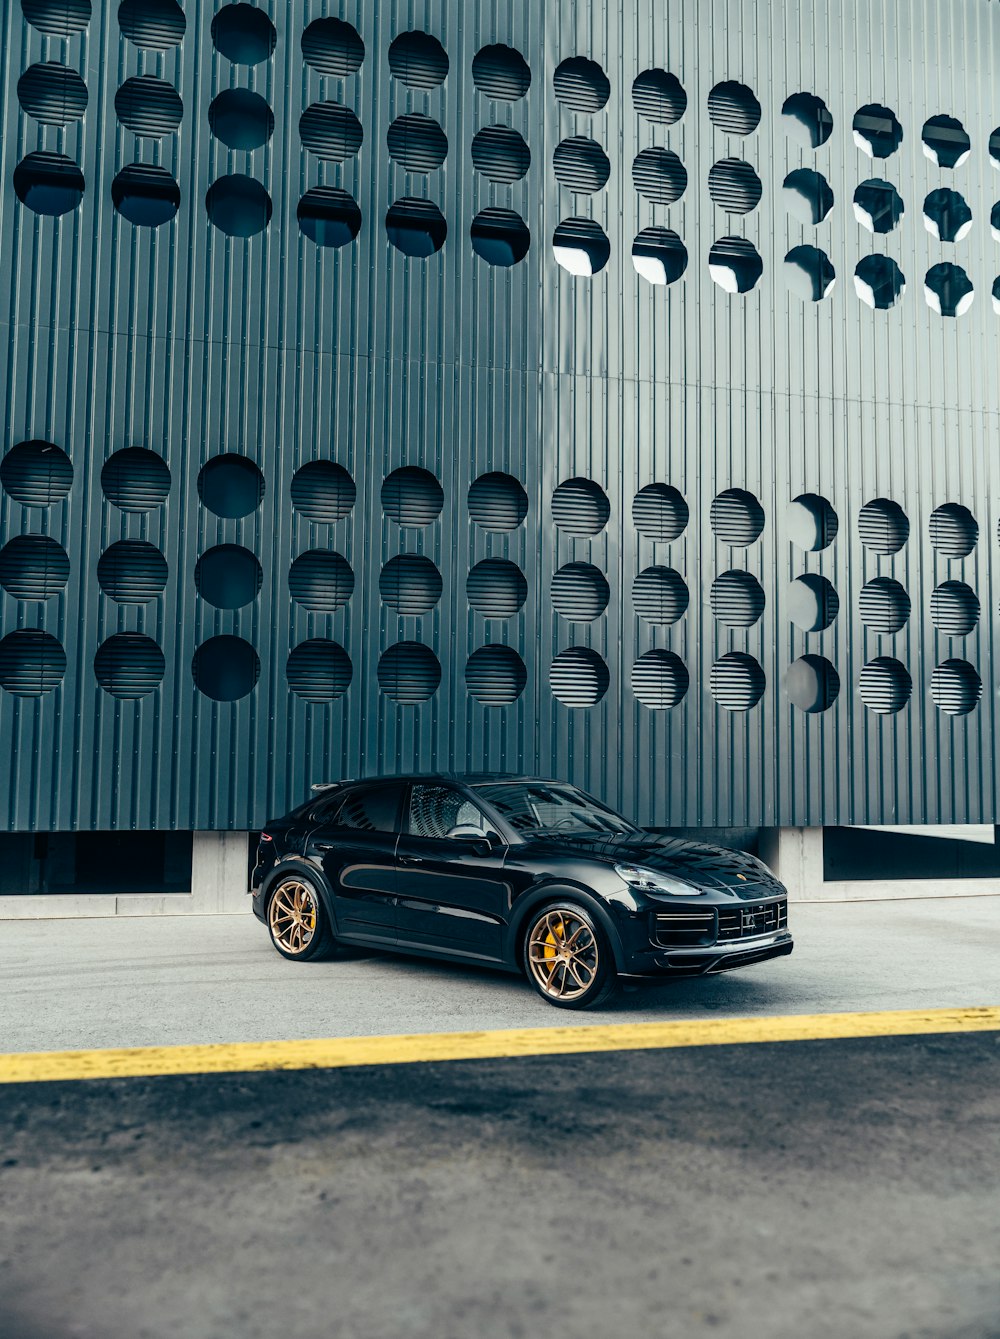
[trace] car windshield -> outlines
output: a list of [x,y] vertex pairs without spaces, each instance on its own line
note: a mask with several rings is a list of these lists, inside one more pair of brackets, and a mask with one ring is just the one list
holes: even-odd
[[632,833],[638,830],[628,821],[571,786],[543,783],[514,782],[479,784],[475,788],[499,813],[514,830],[523,834],[541,833],[610,834]]

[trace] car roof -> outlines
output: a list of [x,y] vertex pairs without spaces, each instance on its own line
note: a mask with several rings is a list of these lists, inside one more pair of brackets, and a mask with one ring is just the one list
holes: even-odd
[[556,779],[516,773],[441,771],[443,772],[368,776],[327,783],[320,783],[313,786],[314,791],[319,792],[362,785],[383,783],[444,782],[474,786],[490,784],[517,783],[543,784],[547,785],[570,784]]

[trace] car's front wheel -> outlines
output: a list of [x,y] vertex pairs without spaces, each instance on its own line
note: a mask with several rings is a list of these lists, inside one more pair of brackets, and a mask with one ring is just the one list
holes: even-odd
[[583,907],[570,901],[559,901],[547,905],[531,917],[524,940],[524,965],[529,981],[548,1003],[560,1008],[583,1009],[603,1003],[613,995],[617,984],[616,970],[611,947],[603,930]]
[[328,916],[318,891],[309,879],[296,873],[283,878],[273,890],[268,903],[267,922],[273,945],[281,955],[291,960],[302,961],[312,960],[329,955],[334,945],[332,930]]

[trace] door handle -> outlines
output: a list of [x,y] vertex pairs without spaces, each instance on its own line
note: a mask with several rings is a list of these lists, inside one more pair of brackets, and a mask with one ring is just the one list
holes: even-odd
[[417,856],[404,856],[406,855],[400,857],[400,863],[408,865],[421,865],[425,863],[424,858]]

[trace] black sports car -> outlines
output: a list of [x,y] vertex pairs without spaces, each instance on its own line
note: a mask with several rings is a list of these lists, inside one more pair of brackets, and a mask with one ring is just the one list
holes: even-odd
[[284,957],[302,961],[324,956],[340,944],[384,948],[523,972],[546,1001],[561,1008],[585,1008],[608,999],[619,977],[658,977],[719,972],[792,952],[785,887],[751,855],[647,833],[570,784],[523,777],[445,774],[365,780],[316,788],[312,799],[262,831],[252,883],[254,914],[268,926],[274,946]]

